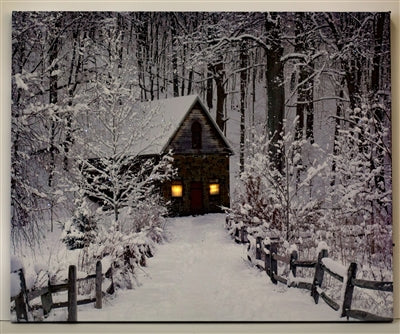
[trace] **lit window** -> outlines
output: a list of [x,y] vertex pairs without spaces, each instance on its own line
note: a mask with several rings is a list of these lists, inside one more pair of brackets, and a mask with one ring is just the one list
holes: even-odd
[[178,181],[175,181],[171,186],[171,191],[172,197],[182,197],[183,187],[182,188],[182,183]]
[[219,183],[210,183],[209,185],[210,195],[219,195],[220,192]]

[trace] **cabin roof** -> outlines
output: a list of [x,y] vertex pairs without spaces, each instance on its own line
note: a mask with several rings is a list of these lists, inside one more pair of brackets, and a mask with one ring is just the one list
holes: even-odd
[[[158,155],[166,152],[168,146],[188,114],[197,103],[201,106],[203,112],[215,129],[226,147],[229,154],[233,154],[233,150],[225,137],[197,95],[190,95],[185,96],[138,103],[133,105],[130,113],[132,116],[126,117],[122,123],[122,127],[120,130],[120,143],[117,154],[125,154],[137,156],[144,155]],[[91,126],[85,130],[87,140],[90,144],[93,150],[87,152],[88,158],[113,155],[113,151],[109,144],[110,140],[110,134],[104,129],[99,118],[95,117],[91,119]],[[128,139],[133,132],[138,132],[133,141]]]
[[190,95],[180,97],[170,98],[142,103],[142,106],[147,109],[155,110],[156,111],[151,121],[152,125],[146,137],[156,140],[150,141],[146,140],[141,144],[137,143],[142,146],[141,150],[142,154],[160,154],[165,152],[173,138],[188,114],[197,103],[201,106],[205,115],[215,128],[230,153],[233,154],[233,149],[208,111],[197,95]]

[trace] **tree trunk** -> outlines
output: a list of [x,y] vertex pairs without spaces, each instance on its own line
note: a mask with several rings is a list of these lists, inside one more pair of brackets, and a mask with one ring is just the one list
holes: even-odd
[[[296,124],[295,137],[298,140],[303,138],[304,126],[305,125],[305,131],[306,137],[312,144],[314,141],[314,135],[313,131],[314,119],[313,98],[314,86],[313,80],[311,77],[314,70],[314,65],[312,61],[305,58],[298,65],[299,70],[298,75],[298,81],[299,85],[297,91],[296,115],[298,119]],[[309,54],[314,48],[311,37],[305,34],[305,24],[309,21],[307,13],[296,13],[295,32],[296,36],[294,52],[303,54],[304,55]],[[304,118],[306,118],[306,125],[304,122]]]
[[[50,43],[49,56],[49,69],[50,73],[49,78],[49,103],[55,107],[58,101],[58,71],[59,67],[58,62],[58,56],[59,40],[58,31],[60,27],[60,20],[58,19],[55,24],[55,30]],[[51,116],[50,134],[49,143],[49,149],[50,157],[48,182],[48,186],[51,187],[53,183],[55,170],[55,164],[56,146],[55,142],[56,124],[55,116]]]
[[192,86],[193,82],[194,72],[193,68],[191,68],[189,73],[188,86],[187,91],[187,95],[190,95],[192,92]]
[[172,72],[173,82],[173,96],[178,98],[179,94],[179,84],[178,75],[177,54],[177,48],[175,44],[177,43],[177,36],[176,23],[174,18],[172,18],[171,21],[171,42],[172,62],[172,68],[173,74]]
[[[296,103],[296,113],[297,121],[295,125],[295,139],[300,141],[303,137],[304,127],[304,109],[305,105],[301,103]],[[304,52],[304,47],[300,35],[303,30],[302,13],[296,13],[295,16],[296,21],[295,22],[295,36],[296,34],[294,52],[297,53]],[[304,71],[302,71],[304,66],[298,66],[299,70],[297,74],[298,74],[297,82],[299,83],[304,80]],[[297,88],[297,102],[300,102],[304,100],[302,87]],[[292,76],[293,86],[295,86],[296,78],[295,72],[293,78]]]
[[[254,129],[255,125],[255,111],[256,93],[256,86],[257,68],[255,67],[253,68],[252,79],[252,105],[251,124],[251,129]],[[253,64],[257,63],[256,62],[256,57],[254,54]],[[253,140],[253,131],[251,131],[250,136],[251,136],[251,140]]]
[[[78,77],[82,64],[82,56],[79,52],[77,63],[75,65],[77,50],[80,46],[79,35],[78,28],[73,31],[72,37],[74,42],[73,47],[73,52],[71,60],[69,77],[68,82],[68,96],[69,94],[68,106],[72,107],[74,95],[78,84]],[[72,128],[72,114],[68,112],[66,116],[67,118],[66,123],[64,145],[63,143],[64,151],[64,170],[67,171],[69,166],[68,161],[68,156],[70,147],[73,143]],[[75,73],[73,72],[75,67]]]
[[[350,107],[353,111],[357,107],[359,107],[361,102],[360,97],[360,86],[358,69],[360,65],[359,61],[353,60],[350,64],[347,62],[343,62],[343,66],[345,70],[345,78],[347,85],[350,103]],[[350,127],[352,124],[350,122]]]
[[223,65],[222,61],[213,67],[214,73],[214,78],[216,86],[217,94],[216,118],[216,122],[222,132],[226,131],[225,130],[224,109],[224,104],[226,96],[226,94],[224,86],[224,72]]
[[141,99],[142,101],[147,100],[146,75],[145,77],[146,66],[147,64],[146,57],[146,50],[148,46],[147,29],[148,25],[147,24],[148,18],[146,14],[141,13],[137,13],[134,19],[135,19],[134,28],[136,36],[136,55],[138,71],[138,82],[140,89]]
[[373,61],[373,66],[371,74],[371,90],[374,95],[381,89],[381,83],[380,85],[381,80],[382,54],[382,47],[384,30],[385,20],[385,13],[376,13],[375,22],[374,26],[375,26],[374,36],[375,40],[374,52]]
[[185,77],[186,73],[185,69],[186,65],[186,47],[184,44],[183,48],[182,61],[182,71],[181,78],[182,76],[181,92],[181,96],[184,96],[185,94]]
[[247,70],[245,70],[247,64],[247,60],[248,56],[246,53],[246,46],[244,42],[243,42],[240,48],[240,65],[241,69],[240,76],[240,172],[242,173],[244,170],[244,161],[245,139],[245,133],[246,129],[245,122],[246,98],[247,76]]
[[159,47],[159,22],[157,21],[155,29],[154,54],[155,66],[156,74],[155,72],[156,78],[156,99],[158,100],[160,97],[160,79],[159,81],[160,75],[160,66]]
[[[339,131],[341,126],[341,122],[340,119],[343,115],[342,109],[343,109],[342,103],[338,102],[336,108],[336,113],[335,126],[333,144],[333,155],[334,157],[332,163],[332,178],[330,184],[332,186],[334,186],[335,182],[336,162],[336,157],[337,157],[339,153],[338,148],[338,143],[337,143],[339,135]],[[339,93],[339,97],[343,98],[344,94],[343,89],[341,89]]]
[[210,112],[213,106],[213,80],[212,75],[214,75],[213,68],[211,64],[208,64],[207,67],[207,75],[206,94],[207,106],[209,110]]
[[[371,75],[371,98],[373,102],[385,103],[379,95],[379,91],[383,88],[381,83],[382,81],[383,66],[382,62],[383,58],[383,45],[385,18],[386,13],[377,13],[374,22],[374,32],[375,42],[373,62],[373,67]],[[375,120],[376,133],[381,134],[383,133],[384,121],[384,111],[381,107],[377,106],[373,110],[373,116]],[[378,160],[378,166],[384,166],[384,154],[382,148],[376,147],[376,154],[371,154],[370,161],[371,165],[370,166],[371,170],[376,168],[376,160]],[[381,171],[378,175],[375,175],[375,186],[383,192],[385,189],[385,171],[383,167]]]
[[283,169],[283,152],[276,147],[276,144],[282,139],[284,112],[284,65],[280,58],[283,56],[283,48],[281,44],[280,33],[280,24],[276,13],[265,13],[265,27],[266,31],[270,36],[272,42],[270,48],[265,50],[267,62],[266,69],[266,74],[267,96],[268,100],[267,107],[267,130],[271,138],[271,143],[269,152],[276,168],[281,172]]

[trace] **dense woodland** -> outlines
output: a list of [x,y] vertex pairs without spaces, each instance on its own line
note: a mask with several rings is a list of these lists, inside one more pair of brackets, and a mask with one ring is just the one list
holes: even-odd
[[[15,245],[37,243],[44,231],[66,217],[82,222],[96,222],[104,212],[92,211],[88,219],[88,204],[85,194],[98,192],[100,185],[85,177],[85,170],[98,168],[89,164],[87,158],[102,156],[99,148],[89,143],[103,141],[108,150],[104,168],[99,171],[107,191],[104,201],[118,222],[118,212],[128,206],[135,222],[130,228],[136,232],[167,213],[162,201],[150,191],[154,185],[143,174],[161,181],[173,174],[168,165],[168,156],[159,162],[143,166],[143,172],[122,176],[120,170],[137,158],[122,154],[127,146],[138,138],[151,122],[151,112],[138,118],[132,107],[138,102],[192,94],[199,95],[237,152],[232,159],[231,206],[228,212],[245,224],[274,232],[289,243],[297,243],[305,249],[315,246],[315,240],[326,240],[336,258],[346,263],[355,258],[368,265],[381,268],[379,279],[388,279],[384,271],[392,268],[391,126],[389,13],[145,12],[14,12],[12,36],[12,238]],[[102,138],[87,138],[91,115],[95,115],[102,130]],[[135,129],[125,134],[120,126],[129,120]],[[92,228],[85,233],[85,246],[93,240]]]

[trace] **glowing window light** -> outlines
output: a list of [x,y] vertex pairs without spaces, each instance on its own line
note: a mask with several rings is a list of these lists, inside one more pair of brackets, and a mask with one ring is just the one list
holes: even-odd
[[182,184],[176,183],[177,184],[172,184],[171,189],[172,197],[182,197],[182,193],[183,189]]
[[210,195],[219,195],[220,191],[219,184],[217,183],[210,183],[209,187],[210,193]]

